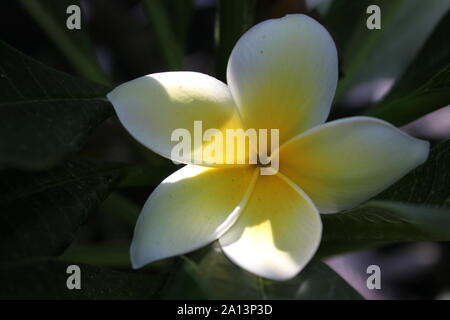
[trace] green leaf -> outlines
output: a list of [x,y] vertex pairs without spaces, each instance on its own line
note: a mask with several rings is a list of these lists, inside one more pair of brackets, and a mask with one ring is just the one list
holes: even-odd
[[219,80],[226,81],[226,70],[228,59],[235,44],[242,34],[252,26],[253,22],[253,17],[256,1],[254,0],[248,0],[244,1],[240,0],[221,0],[219,3],[219,11],[216,35],[216,75]]
[[[0,268],[0,299],[49,299],[53,300],[58,299],[115,299],[152,299],[159,285],[159,279],[151,274],[145,274],[133,272],[120,272],[92,265],[75,262],[70,262],[47,259],[38,259],[36,260],[26,261],[5,265]],[[81,290],[68,290],[66,282],[70,274],[65,273],[69,265],[79,265],[81,272]]]
[[[202,288],[203,296],[200,298],[225,299],[297,299],[301,300],[320,299],[361,299],[360,295],[338,275],[326,265],[318,261],[313,261],[296,277],[287,281],[273,281],[261,278],[247,272],[230,262],[218,248],[206,249],[200,253],[193,254],[202,256],[196,263],[192,259],[184,258],[185,262],[184,266],[190,270],[184,273],[189,281],[196,283],[198,288]],[[183,298],[187,299],[191,298],[185,290]],[[178,274],[178,281],[182,275]]]
[[346,252],[402,242],[435,241],[450,241],[450,209],[437,209],[424,206],[413,205],[399,202],[383,201],[370,201],[356,208],[338,214],[322,215],[324,230],[321,245],[318,252],[319,258]]
[[417,89],[399,98],[385,101],[369,110],[366,115],[383,119],[395,125],[400,126],[406,124],[419,118],[438,109],[446,106],[450,104],[450,64],[445,67],[426,83]]
[[448,30],[450,30],[450,12],[449,11],[445,17],[439,23],[419,53],[396,84],[389,93],[385,99],[397,98],[403,96],[407,93],[420,87],[436,75],[440,71],[449,64],[450,58],[450,44],[448,40]]
[[49,68],[19,52],[5,43],[0,41],[0,167],[11,167],[29,170],[43,169],[54,165],[69,153],[78,149],[90,132],[104,120],[114,114],[113,108],[104,96],[110,90],[106,87],[84,81],[58,71]]
[[322,215],[323,226],[324,224],[322,243],[317,255],[322,257],[350,251],[401,242],[426,241],[450,241],[450,140],[437,145],[433,150],[427,162],[407,175],[373,200],[359,206],[353,209],[336,214],[328,215]]
[[448,40],[448,30],[450,30],[450,14],[448,14],[439,24],[418,55],[411,64],[405,73],[392,89],[385,99],[378,104],[372,107],[367,113],[367,115],[384,119],[396,125],[402,125],[414,120],[449,104],[450,104],[450,45]]
[[47,171],[31,173],[26,173],[12,169],[1,171],[0,176],[0,260],[4,261],[43,256],[51,256],[60,254],[73,240],[78,229],[97,208],[113,187],[127,171],[127,167],[121,164],[97,162],[86,160],[73,160]]
[[109,80],[100,67],[86,31],[86,21],[83,10],[81,13],[81,29],[68,30],[66,26],[66,21],[69,16],[66,12],[67,8],[71,5],[79,5],[78,1],[70,0],[47,1],[43,0],[19,0],[21,4],[37,23],[46,33],[72,65],[74,69],[87,79],[105,84],[110,84]]
[[[437,24],[450,8],[450,2],[438,0],[423,1],[419,0],[393,0],[387,1],[375,0],[359,1],[348,8],[348,1],[334,0],[325,19],[331,30],[336,27],[336,37],[339,51],[342,57],[342,65],[343,77],[339,83],[335,100],[337,101],[350,89],[355,85],[381,78],[390,78],[397,79],[413,59]],[[366,25],[366,21],[369,16],[366,12],[366,8],[370,5],[378,5],[381,10],[381,30],[369,30]]]

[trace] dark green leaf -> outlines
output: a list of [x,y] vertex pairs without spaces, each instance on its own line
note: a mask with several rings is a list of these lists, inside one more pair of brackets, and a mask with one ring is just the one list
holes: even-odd
[[450,64],[449,64],[422,86],[400,98],[385,101],[378,106],[376,106],[367,113],[368,116],[380,118],[390,122],[393,124],[398,126],[406,124],[436,110],[449,104],[450,104]]
[[369,110],[368,115],[384,119],[396,125],[402,125],[414,120],[449,104],[450,104],[450,45],[448,40],[448,33],[450,29],[450,14],[448,14],[439,24],[434,32],[416,58],[411,64],[405,73],[384,100]]
[[347,211],[331,215],[321,215],[324,226],[322,243],[318,255],[322,257],[336,254],[348,251],[400,242],[423,241],[450,241],[450,140],[437,145],[433,150],[427,162],[407,175],[373,200]]
[[26,173],[12,169],[2,171],[0,179],[0,261],[33,257],[58,255],[68,246],[75,236],[76,231],[96,209],[112,188],[125,173],[127,168],[123,165],[82,160],[71,161],[47,171],[32,173]]
[[418,88],[431,79],[450,63],[450,44],[448,40],[448,33],[450,29],[450,12],[449,11],[445,17],[439,23],[419,53],[396,84],[389,93],[385,100],[389,99],[402,97],[407,93]]
[[[11,264],[0,267],[0,299],[49,299],[53,300],[58,299],[150,299],[154,297],[155,292],[158,288],[160,280],[151,274],[144,274],[128,272],[120,272],[82,263],[53,260],[39,259]],[[67,278],[71,275],[66,273],[67,267],[74,264],[79,266],[81,270],[81,290],[69,290],[66,285]]]
[[111,83],[101,69],[88,37],[85,12],[81,10],[81,29],[68,30],[66,26],[66,21],[70,15],[65,12],[70,5],[79,5],[79,2],[75,0],[60,0],[56,1],[36,0],[19,0],[22,5],[35,20],[40,27],[46,32],[49,37],[72,65],[74,69],[87,79],[105,84]]
[[357,250],[402,242],[435,241],[450,241],[450,209],[438,209],[422,206],[412,205],[400,202],[382,201],[371,201],[349,211],[330,215],[322,215],[324,229],[321,246],[318,252],[318,256],[323,257],[350,251]]
[[[364,0],[348,6],[348,1],[340,0],[334,0],[324,21],[330,21],[329,26],[332,31],[336,30],[335,36],[337,40],[338,48],[342,58],[342,67],[343,77],[339,83],[336,95],[336,100],[340,99],[345,93],[355,85],[381,78],[390,78],[397,79],[401,75],[423,45],[434,28],[450,7],[450,2],[438,0],[425,1],[419,0],[392,0],[388,1],[376,0]],[[378,5],[381,10],[381,30],[369,30],[366,25],[366,21],[369,16],[366,12],[366,8],[370,5]]]
[[40,169],[47,168],[55,164],[69,153],[77,149],[92,130],[104,120],[113,114],[113,109],[105,97],[108,88],[81,80],[49,68],[19,52],[5,43],[0,41],[0,167],[12,167],[22,169]]
[[216,44],[217,48],[216,53],[216,75],[219,80],[226,81],[226,69],[229,56],[235,44],[244,32],[252,26],[254,10],[256,4],[255,0],[248,0],[244,1],[240,0],[221,0],[219,3],[219,12],[216,35]]

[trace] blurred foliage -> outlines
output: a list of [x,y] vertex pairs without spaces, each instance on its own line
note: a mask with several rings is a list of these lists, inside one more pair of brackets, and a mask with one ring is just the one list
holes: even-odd
[[90,80],[105,84],[109,84],[110,82],[107,76],[101,69],[96,57],[88,36],[84,29],[67,32],[66,25],[66,21],[67,17],[66,12],[67,8],[71,5],[79,5],[79,1],[69,0],[48,1],[42,0],[20,0],[21,4],[24,8],[36,21],[58,47],[61,52],[80,74]]
[[[87,28],[69,32],[65,30],[66,8],[75,1],[19,0],[24,16],[31,16],[71,66],[84,80],[50,68],[20,52],[4,42],[0,42],[0,238],[0,298],[61,299],[168,299],[172,298],[273,299],[361,299],[360,295],[330,268],[315,259],[294,279],[283,282],[268,281],[248,273],[227,260],[216,244],[187,255],[154,263],[138,271],[131,271],[128,253],[130,235],[140,209],[148,193],[178,167],[133,142],[116,127],[113,109],[104,96],[110,90],[111,74],[120,69],[124,56],[133,61],[138,49],[146,60],[154,59],[146,50],[156,51],[163,61],[152,64],[155,69],[182,70],[187,63],[207,70],[225,81],[227,60],[235,43],[244,32],[259,20],[307,10],[304,1],[246,1],[222,0],[214,8],[204,7],[199,20],[198,4],[190,0],[110,2],[106,5],[114,11],[96,13],[100,26],[108,14],[111,22],[121,16],[129,26],[117,37],[126,43],[119,49],[123,56],[119,58],[110,53],[101,65],[97,62],[95,41],[90,42]],[[402,125],[450,103],[450,82],[448,29],[450,1],[384,0],[326,0],[309,14],[324,23],[336,40],[341,62],[341,74],[333,117],[339,117],[345,96],[352,88],[379,78],[393,78],[396,84],[384,99],[362,112]],[[323,239],[317,258],[399,242],[418,241],[450,241],[450,141],[435,145],[428,161],[379,195],[355,208],[335,215],[323,215]],[[66,290],[66,267],[71,264],[79,264],[83,273],[83,290]],[[367,4],[379,4],[382,12],[382,30],[369,31],[366,27]],[[198,58],[192,51],[193,43],[216,57],[210,64],[216,67],[208,70],[205,55]],[[80,158],[80,154],[105,159],[121,155],[127,163]],[[142,11],[127,11],[133,18],[127,19],[120,11],[129,5]],[[114,146],[102,153],[102,147],[112,141]],[[194,24],[201,33],[193,35],[191,28]],[[215,34],[207,44],[208,30]],[[117,46],[116,32],[111,47]],[[146,48],[143,40],[153,43]],[[103,71],[104,64],[113,70]],[[118,240],[110,233],[121,234]],[[87,228],[80,227],[89,220]],[[109,236],[98,237],[103,232]]]
[[183,66],[184,46],[185,31],[188,24],[192,7],[192,0],[185,0],[177,1],[173,5],[176,15],[175,19],[171,20],[168,14],[166,4],[168,3],[161,0],[143,0],[144,7],[149,18],[148,20],[152,27],[152,30],[158,43],[158,46],[163,56],[169,70],[181,70]]
[[441,21],[418,54],[399,81],[395,85],[386,97],[377,105],[370,110],[366,115],[382,118],[396,125],[402,125],[419,118],[424,115],[450,104],[450,44],[448,40],[448,33],[450,29],[450,13],[448,13]]
[[[389,1],[377,0],[365,0],[357,1],[335,0],[331,5],[325,18],[326,25],[329,26],[335,36],[342,60],[341,71],[344,75],[339,83],[335,98],[337,102],[350,89],[357,84],[369,82],[378,78],[392,78],[397,79],[407,67],[441,18],[443,17],[450,7],[450,2],[438,0],[423,1],[419,0],[393,0]],[[381,12],[381,30],[369,30],[366,26],[367,13],[366,8],[370,5],[379,5]]]

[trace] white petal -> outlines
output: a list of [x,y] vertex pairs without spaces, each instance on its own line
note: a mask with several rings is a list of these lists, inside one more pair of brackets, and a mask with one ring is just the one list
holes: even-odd
[[247,205],[234,225],[219,240],[224,252],[234,263],[251,272],[263,277],[276,280],[284,280],[294,277],[309,261],[317,250],[321,237],[322,226],[319,214],[309,198],[294,184],[284,177],[278,175],[274,176],[259,176]]
[[[122,84],[107,95],[113,105],[120,120],[127,130],[140,142],[162,156],[184,163],[201,163],[193,160],[202,161],[201,153],[196,153],[193,146],[194,142],[194,121],[202,121],[202,133],[211,128],[222,130],[226,128],[239,128],[241,125],[238,113],[227,85],[212,77],[200,73],[190,72],[168,72],[151,74]],[[185,158],[171,157],[171,150],[179,141],[171,141],[171,136],[175,129],[187,129],[191,135],[192,153],[187,153]]]
[[366,117],[355,117],[334,121],[317,127],[291,140],[280,148],[280,170],[307,193],[321,213],[331,213],[350,208],[376,195],[426,160],[429,152],[429,143],[409,136],[388,123],[378,119]]
[[156,188],[147,201],[138,219],[135,229],[131,247],[131,258],[133,267],[138,268],[153,261],[195,250],[215,240],[220,236],[234,223],[247,199],[256,176],[256,170],[236,168],[218,169],[189,165],[179,170],[167,178]]
[[326,120],[335,91],[338,77],[338,68],[336,47],[331,37],[325,28],[313,19],[301,14],[292,14],[279,19],[268,20],[258,24],[245,33],[237,43],[231,54],[228,64],[227,73],[227,80],[233,96],[237,104],[246,127],[269,129],[280,129],[280,141],[282,142]]

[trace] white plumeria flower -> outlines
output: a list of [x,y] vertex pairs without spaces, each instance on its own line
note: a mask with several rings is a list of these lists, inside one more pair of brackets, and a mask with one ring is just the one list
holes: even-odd
[[374,196],[426,160],[429,150],[429,143],[405,134],[386,122],[370,117],[355,117],[324,123],[328,116],[338,79],[337,54],[335,44],[326,29],[306,15],[296,14],[263,22],[253,27],[240,38],[232,52],[227,67],[227,85],[207,75],[193,72],[172,72],[151,74],[123,84],[108,94],[122,124],[139,141],[160,155],[170,158],[172,146],[171,133],[178,128],[191,128],[194,120],[202,120],[205,128],[259,128],[280,130],[279,171],[276,175],[259,175],[255,165],[226,165],[212,168],[188,164],[164,180],[149,197],[137,222],[131,247],[132,266],[138,268],[157,260],[189,252],[218,240],[225,254],[236,264],[253,273],[270,279],[283,280],[293,277],[305,266],[315,253],[321,240],[322,226],[319,213],[332,213],[351,208]]

